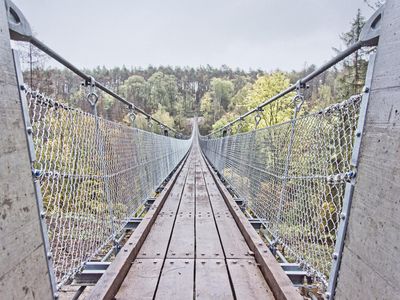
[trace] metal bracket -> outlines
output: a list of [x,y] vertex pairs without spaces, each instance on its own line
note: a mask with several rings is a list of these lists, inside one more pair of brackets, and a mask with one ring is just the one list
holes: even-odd
[[364,46],[377,46],[378,44],[380,34],[381,30],[381,20],[384,12],[385,6],[386,5],[382,5],[368,20],[363,27],[361,32],[360,35],[359,40],[362,44]]
[[5,0],[5,3],[7,12],[8,24],[9,28],[10,36],[12,40],[29,42],[32,37],[32,31],[29,23],[23,14],[14,3],[10,0]]

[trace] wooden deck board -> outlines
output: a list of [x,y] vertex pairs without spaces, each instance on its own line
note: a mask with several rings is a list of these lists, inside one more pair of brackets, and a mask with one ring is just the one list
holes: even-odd
[[198,299],[234,299],[232,291],[229,280],[226,264],[224,259],[197,259],[196,262],[196,271],[195,280],[196,284],[195,291],[195,297]]
[[252,253],[249,248],[235,221],[232,216],[211,175],[203,162],[202,167],[204,178],[206,185],[210,202],[215,216],[215,219],[219,234],[225,254],[227,258],[250,258]]
[[173,227],[175,216],[178,209],[179,203],[185,187],[186,181],[190,166],[190,162],[189,160],[182,170],[182,174],[178,177],[176,182],[159,214],[140,250],[136,258],[165,258],[169,241]]
[[254,259],[228,259],[227,262],[228,267],[231,277],[237,299],[275,299],[261,272]]
[[170,243],[168,248],[167,257],[172,259],[177,258],[195,258],[195,240],[194,236],[195,216],[195,166],[192,162],[183,192],[182,198],[179,207],[172,233]]
[[116,300],[123,300],[127,299],[131,300],[152,299],[155,293],[158,279],[159,278],[163,262],[163,259],[136,259],[132,265],[129,271],[116,296]]
[[169,247],[168,248],[167,258],[194,258],[195,245],[194,228],[194,213],[189,216],[186,212],[183,214],[178,214],[173,231]]
[[176,300],[183,299],[181,300],[193,299],[194,287],[194,259],[166,259],[161,275],[159,284],[156,293],[155,299],[172,299]]
[[202,259],[207,258],[223,258],[223,252],[214,218],[214,216],[208,196],[204,180],[202,173],[200,173],[201,177],[197,178],[196,176],[196,251],[197,257]]

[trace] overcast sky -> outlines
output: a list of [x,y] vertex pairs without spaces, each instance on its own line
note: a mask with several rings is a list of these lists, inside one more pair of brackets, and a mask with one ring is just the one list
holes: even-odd
[[339,34],[349,29],[349,25],[359,7],[368,18],[373,13],[362,0],[173,0],[13,0],[25,14],[38,38],[77,66],[90,68],[99,65],[110,67],[124,65],[129,66],[165,65],[194,66],[205,65],[220,66],[224,64],[234,68],[272,70],[278,68],[283,70],[302,69],[305,63],[319,65],[333,56],[332,46],[340,47]]

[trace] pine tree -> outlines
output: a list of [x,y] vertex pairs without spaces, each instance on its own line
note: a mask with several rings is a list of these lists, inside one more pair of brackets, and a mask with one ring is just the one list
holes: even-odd
[[[362,88],[364,84],[365,78],[368,62],[368,51],[362,49],[357,51],[348,58],[343,61],[343,69],[340,76],[338,78],[338,83],[339,97],[343,98],[347,98],[355,94],[360,93]],[[348,32],[344,33],[340,36],[346,47],[349,47],[358,41],[360,34],[365,23],[365,19],[361,12],[359,8],[357,13],[351,24],[351,28]]]

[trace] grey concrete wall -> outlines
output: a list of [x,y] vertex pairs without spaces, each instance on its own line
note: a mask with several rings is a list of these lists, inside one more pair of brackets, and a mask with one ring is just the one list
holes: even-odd
[[387,0],[387,4],[382,21],[382,31],[378,48],[366,121],[365,134],[363,138],[356,185],[350,215],[349,223],[338,281],[336,293],[336,299],[400,299],[400,125],[400,0]]
[[51,299],[52,296],[44,248],[41,234],[28,153],[24,127],[9,39],[9,35],[4,0],[0,0],[0,298],[5,300],[12,299]]

